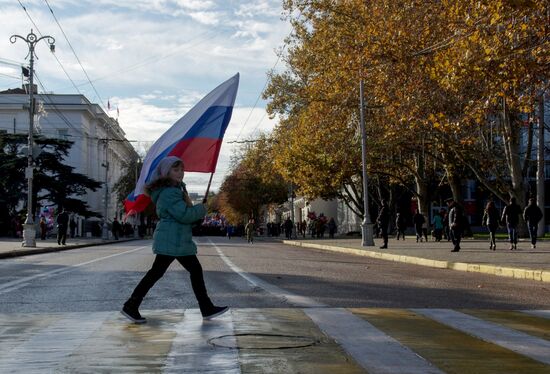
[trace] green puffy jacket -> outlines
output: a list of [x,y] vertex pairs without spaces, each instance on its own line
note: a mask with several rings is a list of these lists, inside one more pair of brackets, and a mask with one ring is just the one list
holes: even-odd
[[195,255],[198,249],[192,239],[192,223],[204,217],[206,213],[205,205],[199,204],[189,208],[184,201],[182,189],[177,187],[162,187],[155,190],[151,193],[151,198],[156,206],[156,211],[159,221],[153,235],[153,253],[172,256],[180,256]]

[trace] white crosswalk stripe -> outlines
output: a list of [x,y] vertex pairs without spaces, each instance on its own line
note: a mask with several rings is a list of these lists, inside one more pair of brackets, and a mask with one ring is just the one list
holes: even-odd
[[420,314],[456,329],[467,333],[485,341],[496,344],[546,364],[550,364],[550,342],[515,330],[462,313],[453,310],[435,309],[410,309]]
[[207,342],[213,338],[223,336],[230,336],[234,334],[231,313],[227,313],[213,321],[203,322],[201,312],[197,309],[185,310],[184,319],[174,327],[177,334],[174,340],[163,371],[165,373],[216,373],[237,374],[241,374],[238,356],[238,350],[213,346]]
[[418,374],[443,373],[439,369],[435,368],[431,364],[397,341],[376,328],[366,321],[343,309],[334,309],[312,308],[305,309],[305,313],[328,335],[334,339],[362,366],[370,373],[396,373],[406,368],[408,374]]
[[56,369],[64,360],[67,357],[85,341],[103,324],[108,315],[113,315],[109,312],[98,312],[96,313],[73,313],[66,315],[61,319],[31,337],[15,348],[10,351],[8,359],[0,360],[0,373],[42,373],[46,372],[45,367],[53,372],[60,371]]

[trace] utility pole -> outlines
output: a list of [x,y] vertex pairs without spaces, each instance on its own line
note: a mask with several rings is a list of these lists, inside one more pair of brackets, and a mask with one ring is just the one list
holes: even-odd
[[364,218],[362,222],[362,246],[374,246],[373,233],[373,227],[368,210],[368,184],[367,177],[366,154],[366,130],[364,110],[365,107],[364,102],[364,89],[363,78],[360,81],[360,121],[361,129],[362,151],[362,166],[363,188],[363,192]]
[[293,224],[291,232],[291,237],[292,239],[296,239],[296,233],[295,226],[296,228],[295,216],[294,207],[295,209],[294,198],[294,189],[293,182],[291,182],[290,186],[290,190],[291,210],[291,220]]
[[102,228],[102,240],[109,240],[109,233],[107,221],[108,217],[109,194],[108,179],[109,165],[108,156],[109,142],[109,138],[104,139],[105,145],[105,161],[102,165],[105,169],[105,182],[104,205],[104,218]]
[[50,50],[53,54],[55,50],[55,39],[50,36],[43,36],[39,38],[32,31],[25,37],[18,35],[12,35],[9,40],[13,45],[18,38],[27,43],[29,51],[27,57],[30,57],[29,82],[29,119],[28,150],[27,155],[28,163],[25,171],[25,175],[27,179],[27,215],[24,226],[22,247],[36,247],[36,231],[34,223],[34,213],[32,208],[33,178],[34,165],[33,156],[33,144],[34,116],[35,105],[33,96],[34,94],[33,72],[34,66],[35,46],[40,40],[45,39],[50,46]]
[[544,118],[545,114],[544,107],[544,93],[542,93],[539,98],[538,123],[538,139],[537,162],[537,203],[543,214],[543,216],[538,225],[537,236],[541,237],[544,236],[545,230],[545,127]]

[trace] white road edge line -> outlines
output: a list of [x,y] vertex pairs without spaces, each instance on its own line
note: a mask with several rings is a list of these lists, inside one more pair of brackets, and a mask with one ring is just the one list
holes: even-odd
[[227,265],[230,269],[239,275],[255,287],[259,287],[284,301],[299,307],[327,307],[327,305],[316,301],[310,298],[293,294],[267,282],[255,276],[245,272],[233,263],[211,239],[208,239],[209,243],[214,247],[220,256],[220,257]]
[[420,314],[485,341],[505,348],[543,363],[550,364],[550,341],[529,335],[525,333],[468,315],[457,311],[444,309],[409,309],[414,312]]
[[68,265],[62,268],[49,271],[18,279],[0,285],[0,294],[6,293],[26,286],[28,282],[40,278],[46,278],[55,275],[73,271],[82,266],[101,261],[114,257],[134,252],[150,247],[151,246],[143,246],[135,249],[99,258],[85,262],[73,265]]
[[396,373],[405,372],[411,374],[439,374],[444,373],[419,355],[390,336],[375,327],[367,321],[342,308],[325,309],[321,308],[310,308],[303,310],[323,332],[332,338],[364,368],[370,373]]

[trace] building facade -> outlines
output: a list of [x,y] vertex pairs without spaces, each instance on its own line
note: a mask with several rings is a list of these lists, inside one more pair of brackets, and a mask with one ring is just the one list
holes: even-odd
[[[68,94],[36,94],[36,114],[34,120],[35,132],[49,138],[65,139],[74,142],[64,163],[73,167],[75,172],[85,175],[99,182],[103,183],[103,187],[95,191],[88,191],[81,199],[86,202],[91,210],[100,214],[110,221],[121,212],[122,207],[113,191],[113,187],[119,180],[125,163],[138,157],[137,153],[126,137],[117,120],[111,117],[97,104],[92,103],[84,95]],[[29,120],[29,96],[23,88],[0,92],[0,132],[28,134]],[[78,234],[85,235],[88,230],[82,223],[82,217],[75,217],[79,220]],[[104,203],[107,195],[107,204]]]

